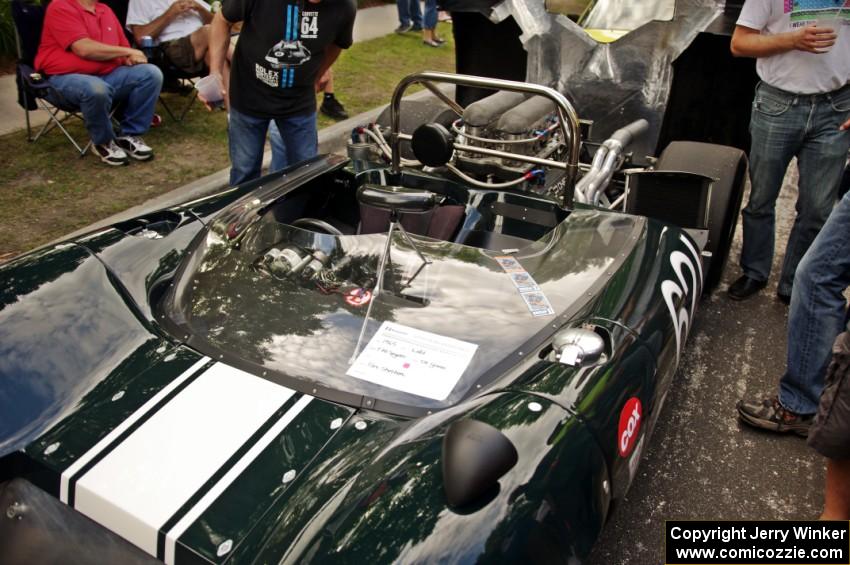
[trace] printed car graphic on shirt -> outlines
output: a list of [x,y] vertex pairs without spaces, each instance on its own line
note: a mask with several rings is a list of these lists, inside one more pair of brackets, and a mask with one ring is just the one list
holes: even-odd
[[265,61],[274,69],[278,70],[291,67],[298,66],[310,60],[312,54],[299,40],[291,41],[282,40],[273,46],[269,51],[265,57]]

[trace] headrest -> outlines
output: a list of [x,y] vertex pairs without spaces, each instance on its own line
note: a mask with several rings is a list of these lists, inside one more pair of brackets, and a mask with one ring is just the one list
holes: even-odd
[[449,162],[453,154],[454,149],[452,136],[443,125],[435,123],[427,123],[419,126],[413,133],[411,145],[415,157],[422,163],[428,166],[442,166]]

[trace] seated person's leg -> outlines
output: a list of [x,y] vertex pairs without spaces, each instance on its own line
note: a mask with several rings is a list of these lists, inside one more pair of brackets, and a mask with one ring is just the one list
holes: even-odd
[[175,67],[188,74],[197,75],[206,74],[208,66],[207,56],[209,39],[209,26],[203,26],[191,34],[168,42],[161,46],[167,58]]
[[163,79],[162,72],[153,64],[142,64],[131,66],[123,66],[102,77],[113,89],[114,93],[113,97],[116,102],[126,102],[121,127],[121,135],[142,135],[148,131],[161,88]]
[[280,168],[301,162],[314,156],[318,153],[318,140],[316,114],[311,113],[305,115],[282,118],[275,120],[280,132],[286,155],[285,163],[280,164]]
[[[112,105],[114,90],[109,84],[97,76],[80,74],[53,75],[49,79],[50,85],[60,93],[65,102],[80,108],[83,115],[85,126],[94,144],[99,145],[108,144],[114,136],[109,114]],[[55,103],[59,103],[59,100],[51,100]]]
[[204,61],[207,67],[209,67],[209,59],[208,50],[210,34],[210,25],[206,24],[196,30],[189,36],[194,52],[194,57],[195,61]]
[[[127,147],[121,142],[127,138],[134,138],[145,134],[149,130],[163,80],[162,72],[155,65],[147,64],[142,64],[131,66],[121,66],[102,78],[112,87],[114,93],[113,97],[115,101],[124,103],[123,114],[120,125],[119,144],[135,158],[142,160],[148,159],[153,155],[149,147]],[[132,140],[135,146],[138,140]]]

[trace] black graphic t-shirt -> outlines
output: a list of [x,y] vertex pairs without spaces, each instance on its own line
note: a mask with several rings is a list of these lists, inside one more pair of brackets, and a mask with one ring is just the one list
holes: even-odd
[[230,22],[242,21],[243,25],[233,58],[229,90],[231,105],[240,112],[259,118],[290,117],[316,112],[314,84],[327,46],[333,44],[344,49],[352,44],[352,32],[356,9],[355,0],[323,0],[315,4],[304,0],[224,0],[221,13]]

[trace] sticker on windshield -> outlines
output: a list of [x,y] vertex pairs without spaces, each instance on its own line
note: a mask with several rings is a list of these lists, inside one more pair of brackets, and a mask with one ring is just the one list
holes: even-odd
[[541,292],[520,293],[526,304],[534,317],[551,315],[555,313],[545,295]]
[[497,256],[492,258],[497,261],[501,267],[510,278],[533,317],[554,315],[554,311],[545,295],[532,277],[519,262],[517,259],[511,256]]
[[499,264],[505,272],[510,273],[522,273],[526,272],[520,263],[514,257],[508,256],[498,256],[494,258]]
[[520,273],[509,273],[510,278],[518,290],[522,293],[526,292],[539,291],[540,289],[532,277],[528,273],[524,271]]
[[444,400],[452,392],[474,356],[478,345],[390,322],[384,322],[348,370],[346,375],[404,392],[436,400]]

